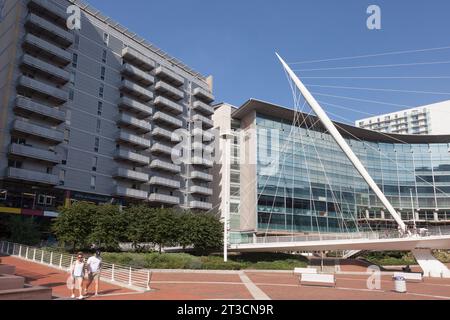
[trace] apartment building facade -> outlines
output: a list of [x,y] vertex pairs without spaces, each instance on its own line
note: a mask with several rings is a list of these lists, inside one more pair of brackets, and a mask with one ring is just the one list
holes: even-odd
[[[175,147],[182,139],[173,135],[174,130],[184,129],[190,137],[199,136],[202,142],[204,133],[214,126],[211,117],[213,110],[212,78],[203,76],[86,4],[73,0],[19,0],[5,2],[0,27],[0,212],[40,215],[54,215],[58,206],[79,200],[101,203],[115,203],[125,205],[132,203],[144,203],[150,206],[177,207],[194,210],[210,210],[212,190],[210,186],[212,163],[198,159],[198,151],[192,162],[176,164],[172,161]],[[66,10],[71,4],[81,8],[81,30],[68,30],[66,21],[69,15]],[[202,143],[194,145],[202,151],[206,146]]]
[[386,133],[432,135],[450,134],[450,127],[448,124],[450,120],[450,100],[429,105],[400,111],[388,114],[385,114],[355,121],[355,126],[362,128]]

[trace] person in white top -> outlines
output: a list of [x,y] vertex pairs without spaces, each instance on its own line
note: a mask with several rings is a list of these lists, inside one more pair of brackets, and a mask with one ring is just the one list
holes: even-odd
[[95,295],[98,296],[100,277],[102,265],[101,251],[97,250],[95,255],[90,257],[87,261],[87,266],[89,275],[88,279],[89,279],[85,290],[85,294],[87,295],[89,286],[94,282],[95,286]]
[[73,278],[74,285],[72,286],[71,291],[72,293],[71,298],[75,298],[75,289],[79,289],[79,295],[78,299],[83,299],[84,297],[82,294],[82,290],[85,271],[85,263],[83,254],[81,253],[82,252],[78,253],[76,261],[74,261],[69,270],[72,278]]

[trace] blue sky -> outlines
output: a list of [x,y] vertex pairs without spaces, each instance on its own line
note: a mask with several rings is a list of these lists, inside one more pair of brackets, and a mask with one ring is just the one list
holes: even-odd
[[[292,106],[292,95],[284,73],[273,52],[277,51],[289,62],[294,62],[399,51],[450,46],[450,1],[444,0],[423,1],[309,0],[170,0],[158,1],[139,0],[121,1],[87,0],[91,5],[203,74],[213,74],[215,81],[214,91],[218,101],[224,101],[238,106],[251,97],[288,106]],[[410,79],[410,77],[450,77],[450,49],[414,53],[296,65],[294,69],[308,69],[395,64],[438,63],[411,66],[338,70],[302,71],[297,72],[307,85],[374,88],[433,92],[427,94],[362,90],[353,90],[341,88],[310,87],[312,92],[329,95],[317,97],[330,112],[351,121],[373,114],[395,111],[399,109],[450,99],[450,79]],[[382,30],[371,31],[366,28],[367,7],[372,4],[380,5],[382,12]],[[404,77],[409,79],[355,79],[355,77]],[[377,101],[376,103],[332,97],[330,95]],[[358,110],[360,113],[327,105],[331,103]],[[349,77],[352,79],[313,79],[309,77]]]

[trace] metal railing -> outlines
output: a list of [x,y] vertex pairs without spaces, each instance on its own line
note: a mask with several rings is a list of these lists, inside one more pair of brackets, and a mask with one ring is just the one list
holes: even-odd
[[[47,266],[60,270],[69,271],[70,267],[77,257],[67,254],[38,248],[5,241],[0,241],[0,253]],[[102,263],[101,276],[101,280],[118,286],[130,288],[140,291],[149,291],[152,272],[148,270],[115,264],[106,263]]]

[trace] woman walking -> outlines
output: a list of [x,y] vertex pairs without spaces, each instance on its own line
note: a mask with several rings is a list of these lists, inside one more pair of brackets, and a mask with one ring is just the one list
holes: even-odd
[[83,253],[79,252],[81,253],[78,253],[76,261],[72,264],[70,269],[70,273],[73,279],[74,285],[73,287],[72,285],[72,293],[71,298],[75,298],[75,289],[79,289],[79,295],[78,299],[83,299],[84,297],[82,294],[83,287],[83,283],[85,272],[85,263]]

